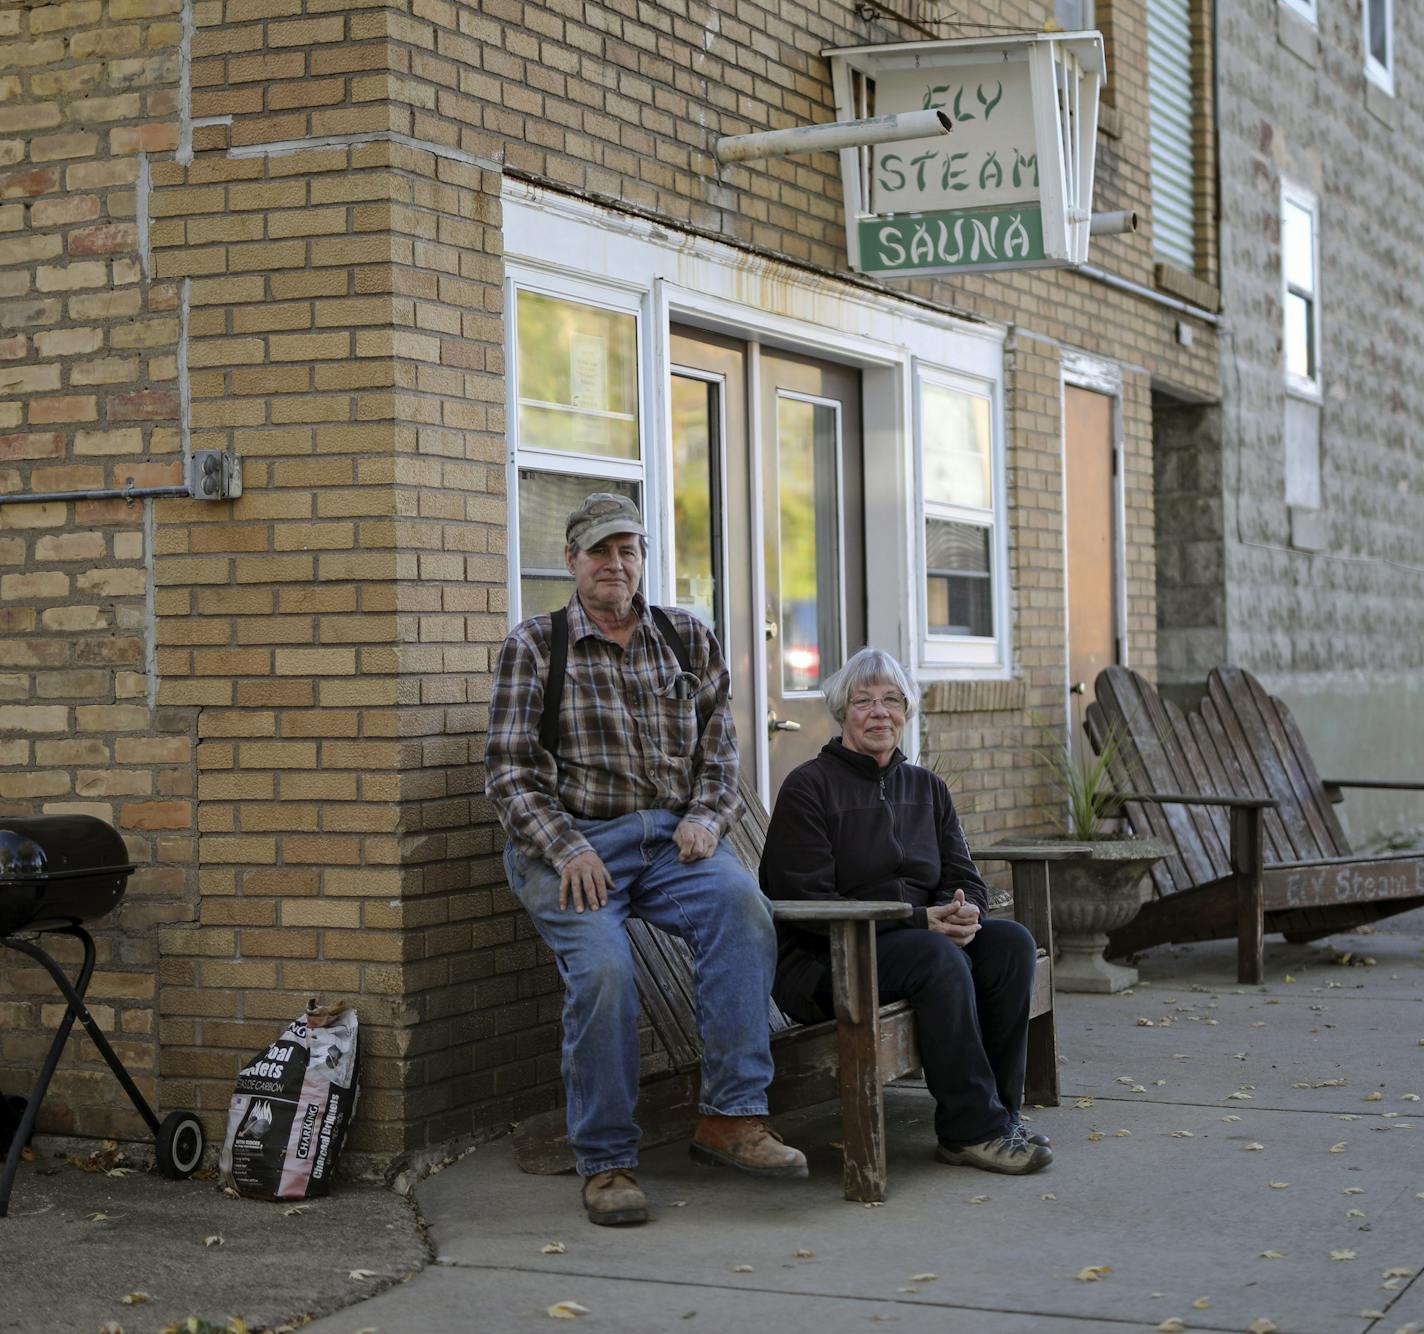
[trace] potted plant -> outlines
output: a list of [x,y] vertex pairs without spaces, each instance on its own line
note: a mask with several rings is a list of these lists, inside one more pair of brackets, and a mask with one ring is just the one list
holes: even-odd
[[1121,803],[1116,799],[1112,766],[1122,740],[1117,732],[1109,732],[1096,756],[1073,752],[1066,742],[1057,751],[1040,755],[1050,771],[1054,786],[1063,799],[1063,814],[1057,822],[1063,835],[1075,843],[1090,846],[1094,853],[1090,859],[1055,864],[1051,884],[1051,913],[1058,956],[1054,972],[1056,990],[1107,993],[1120,991],[1138,981],[1136,969],[1107,961],[1104,955],[1109,933],[1133,919],[1150,890],[1147,872],[1158,861],[1170,854],[1171,849],[1157,839],[1137,837],[1120,830]]

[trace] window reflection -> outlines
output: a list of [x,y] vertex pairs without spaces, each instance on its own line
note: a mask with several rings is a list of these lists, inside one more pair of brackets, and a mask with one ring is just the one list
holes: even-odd
[[780,632],[783,691],[816,691],[820,681],[841,665],[841,617],[839,504],[837,462],[839,451],[839,421],[835,406],[780,395],[777,404],[777,443],[778,461]]
[[721,549],[720,442],[720,384],[690,376],[673,374],[671,381],[672,435],[676,579],[676,603],[711,626],[722,644],[726,644],[720,581]]

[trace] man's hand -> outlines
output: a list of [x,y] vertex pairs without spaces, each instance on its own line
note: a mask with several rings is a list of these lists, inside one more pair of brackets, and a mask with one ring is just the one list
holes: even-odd
[[962,890],[956,890],[953,901],[949,904],[929,907],[927,911],[927,923],[930,930],[946,935],[962,947],[969,945],[980,930],[980,911],[977,905],[967,902]]
[[707,858],[715,854],[719,839],[701,823],[688,819],[683,819],[677,826],[672,837],[679,850],[679,861],[685,863]]
[[591,910],[596,910],[607,904],[608,891],[614,887],[613,880],[597,853],[590,849],[579,854],[566,863],[561,871],[559,905],[561,910],[567,909],[571,900],[577,913],[583,913],[585,905]]

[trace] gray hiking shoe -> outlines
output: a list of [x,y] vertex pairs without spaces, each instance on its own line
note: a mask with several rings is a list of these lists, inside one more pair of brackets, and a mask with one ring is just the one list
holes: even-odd
[[962,1165],[1005,1174],[1021,1175],[1037,1172],[1052,1162],[1052,1152],[1047,1146],[1031,1144],[1025,1136],[1025,1128],[1021,1122],[1015,1122],[1004,1135],[991,1138],[980,1143],[957,1147],[941,1144],[937,1147],[936,1156],[939,1161],[954,1165]]

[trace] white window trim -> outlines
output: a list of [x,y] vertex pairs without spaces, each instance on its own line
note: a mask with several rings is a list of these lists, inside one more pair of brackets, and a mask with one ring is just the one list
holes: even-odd
[[1317,0],[1279,0],[1279,4],[1293,12],[1312,26],[1318,26],[1318,19]]
[[[997,496],[1004,502],[1004,326],[970,321],[756,256],[712,240],[672,232],[645,219],[617,213],[507,177],[503,184],[503,215],[509,273],[552,294],[602,291],[595,304],[634,302],[650,317],[640,322],[639,344],[645,516],[651,537],[646,586],[654,600],[667,603],[674,596],[670,564],[661,554],[672,549],[671,477],[654,442],[667,439],[671,432],[669,323],[688,323],[754,341],[748,380],[756,384],[758,344],[839,360],[861,370],[864,452],[877,466],[866,469],[866,512],[883,517],[888,532],[867,531],[867,582],[877,592],[868,605],[867,637],[915,666],[922,680],[1008,679],[1013,659],[1006,516],[1000,519],[995,651],[991,660],[930,660],[918,629],[923,620],[923,574],[917,534],[923,522],[917,487],[916,367],[925,363],[993,388]],[[518,607],[517,466],[513,429],[509,436],[510,608]],[[564,470],[582,470],[583,456],[571,456]],[[511,381],[507,400],[513,413],[518,387]],[[509,318],[510,367],[513,363],[513,320]]]
[[1370,38],[1369,7],[1368,0],[1362,0],[1362,34],[1364,58],[1364,73],[1370,81],[1390,96],[1394,95],[1393,70],[1394,42],[1393,0],[1384,0],[1384,15],[1387,61],[1383,64],[1376,60],[1372,53]]
[[1324,350],[1322,340],[1320,236],[1320,213],[1318,196],[1313,192],[1282,177],[1280,199],[1281,226],[1283,231],[1285,206],[1288,201],[1309,212],[1312,218],[1312,268],[1313,282],[1311,315],[1313,344],[1315,351],[1315,377],[1300,376],[1288,370],[1285,365],[1284,326],[1289,290],[1286,274],[1284,239],[1282,235],[1280,278],[1282,333],[1282,367],[1287,393],[1319,403],[1323,394]]
[[[915,567],[919,586],[916,631],[921,646],[920,667],[931,669],[948,665],[973,665],[985,669],[985,674],[1006,674],[1002,646],[1010,612],[1007,527],[1005,441],[1001,383],[968,376],[944,366],[922,361],[916,363],[914,380],[915,508],[918,518],[914,532],[916,548]],[[990,411],[991,477],[991,504],[984,510],[927,501],[925,491],[921,384],[931,384],[962,393],[988,399]],[[928,624],[928,559],[925,547],[925,519],[932,517],[958,522],[981,524],[987,513],[991,532],[993,637],[961,636],[931,633]]]

